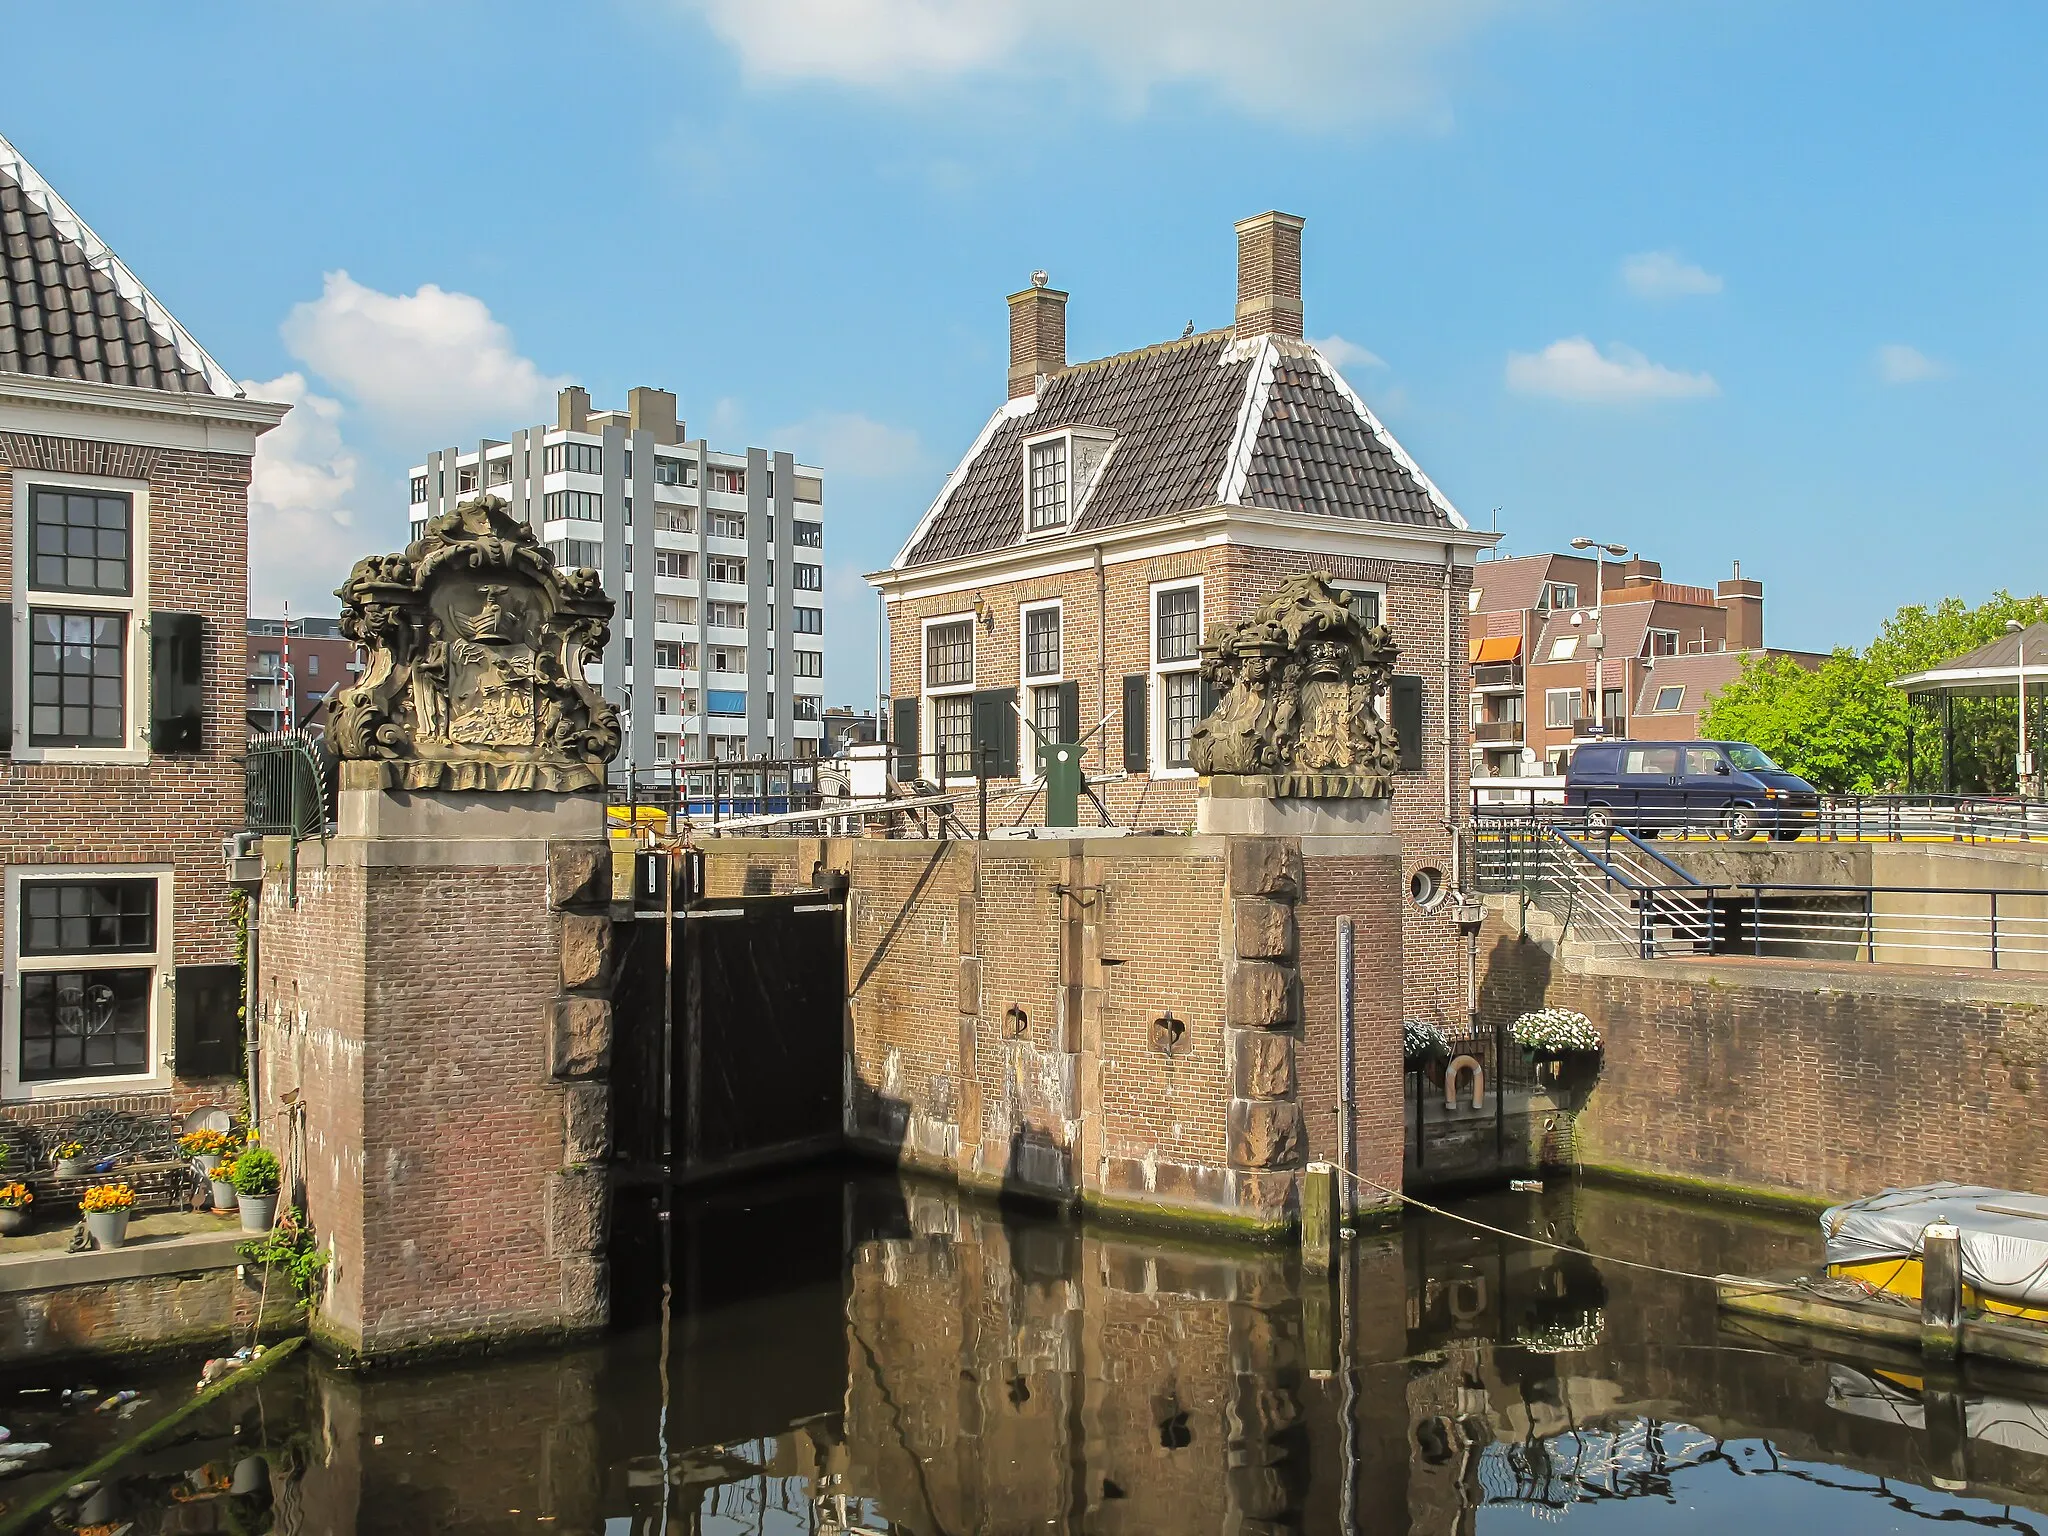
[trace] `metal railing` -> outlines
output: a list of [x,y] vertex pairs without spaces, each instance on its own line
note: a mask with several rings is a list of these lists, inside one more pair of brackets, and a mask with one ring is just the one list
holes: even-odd
[[[2008,796],[1922,795],[1821,795],[1815,800],[1783,799],[1758,801],[1755,831],[1790,840],[1857,842],[2048,842],[2048,803]],[[1570,827],[1587,825],[1589,809],[1646,836],[1722,839],[1730,835],[1731,796],[1726,790],[1604,790],[1597,806],[1561,804],[1555,784],[1533,785],[1518,793],[1496,781],[1473,795],[1473,816],[1486,821],[1527,820]]]
[[263,835],[281,835],[299,839],[323,837],[333,817],[332,771],[322,744],[304,732],[281,732],[250,737],[245,758],[245,829]]

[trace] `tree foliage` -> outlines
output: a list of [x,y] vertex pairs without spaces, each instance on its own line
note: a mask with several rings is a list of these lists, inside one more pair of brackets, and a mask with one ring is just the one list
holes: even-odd
[[[1920,791],[1940,787],[1942,763],[1940,717],[1933,699],[1917,704],[1889,684],[2003,635],[2008,619],[2030,624],[2048,617],[2048,596],[2016,597],[2002,590],[1974,609],[1952,596],[1932,608],[1914,604],[1897,610],[1862,652],[1841,648],[1812,670],[1785,656],[1754,656],[1702,714],[1702,735],[1753,742],[1780,764],[1826,791],[1845,794],[1902,791],[1908,784],[1909,720],[1913,759],[1910,780]],[[1955,786],[1961,792],[2011,793],[2016,789],[2017,711],[2012,698],[1958,698],[1954,700]],[[2029,688],[2030,738],[2038,731],[2048,703]],[[2048,656],[2043,658],[2043,694],[2048,694]]]

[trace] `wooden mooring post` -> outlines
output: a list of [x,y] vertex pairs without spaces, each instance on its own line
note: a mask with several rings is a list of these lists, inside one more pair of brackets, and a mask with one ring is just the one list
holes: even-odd
[[1935,1358],[1952,1359],[1957,1355],[1962,1311],[1963,1279],[1959,1229],[1947,1220],[1937,1220],[1924,1228],[1921,1239],[1922,1257],[1921,1293],[1924,1353]]
[[1333,1267],[1339,1246],[1342,1223],[1336,1167],[1327,1162],[1310,1162],[1303,1173],[1301,1188],[1301,1253],[1304,1270],[1326,1274]]

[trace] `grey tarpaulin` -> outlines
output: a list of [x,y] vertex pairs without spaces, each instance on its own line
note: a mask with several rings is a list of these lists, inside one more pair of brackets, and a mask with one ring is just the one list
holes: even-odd
[[[2048,1405],[2013,1398],[1987,1395],[1971,1391],[1964,1397],[1964,1430],[1968,1438],[1990,1442],[2033,1455],[2048,1455]],[[1842,1412],[1918,1430],[1926,1428],[1926,1410],[1921,1395],[1839,1364],[1831,1364],[1826,1401],[1830,1407]]]
[[2015,1303],[2048,1307],[2048,1196],[1945,1182],[1888,1191],[1825,1211],[1822,1220],[1827,1262],[1835,1266],[1917,1256],[1924,1227],[1943,1217],[1959,1229],[1965,1282],[1988,1296]]

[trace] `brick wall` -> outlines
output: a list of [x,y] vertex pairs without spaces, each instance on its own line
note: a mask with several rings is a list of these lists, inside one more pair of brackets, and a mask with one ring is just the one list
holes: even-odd
[[1993,978],[1735,961],[1565,960],[1491,921],[1482,937],[1481,1019],[1507,1022],[1523,1010],[1549,1005],[1584,1011],[1601,1029],[1607,1046],[1602,1075],[1577,1119],[1577,1154],[1590,1165],[1818,1198],[1846,1198],[1941,1178],[2026,1190],[2048,1187],[2048,1144],[2037,1131],[2048,1058],[2048,1018],[2035,987]]
[[[1467,605],[1471,568],[1454,567],[1450,589],[1452,744],[1445,752],[1444,623],[1446,600],[1441,564],[1323,555],[1232,545],[1105,565],[1100,582],[1092,568],[1024,581],[991,582],[974,590],[895,602],[889,605],[891,693],[922,698],[924,620],[970,613],[979,594],[994,624],[975,623],[976,687],[1015,687],[1020,679],[1021,605],[1055,599],[1062,603],[1063,676],[1078,684],[1080,726],[1084,732],[1109,715],[1083,760],[1090,776],[1122,771],[1122,677],[1150,671],[1150,589],[1157,583],[1201,577],[1203,626],[1239,618],[1267,599],[1284,581],[1313,569],[1328,570],[1337,581],[1380,584],[1386,591],[1384,614],[1402,649],[1397,671],[1423,679],[1423,769],[1396,776],[1395,823],[1403,845],[1404,877],[1429,866],[1455,885],[1458,866],[1444,813],[1447,757],[1453,814],[1462,821],[1469,801]],[[1426,913],[1410,905],[1404,909],[1405,1012],[1444,1024],[1461,1023],[1464,1015],[1464,951],[1447,912]],[[1117,823],[1185,831],[1195,823],[1196,780],[1137,775],[1099,790]],[[1043,802],[1010,795],[1006,783],[991,790],[990,823],[1042,823]],[[1028,751],[1029,733],[1020,731],[1020,758]],[[1094,812],[1083,802],[1082,820],[1092,821]]]
[[[205,616],[205,717],[199,754],[157,757],[145,766],[38,764],[0,760],[0,865],[166,863],[175,866],[173,962],[181,965],[232,961],[235,939],[219,852],[221,838],[242,826],[242,772],[238,761],[244,742],[248,458],[244,455],[109,444],[0,431],[0,595],[13,593],[13,468],[146,481],[149,486],[149,603],[153,610],[196,613]],[[229,1098],[232,1083],[179,1083],[174,1093],[148,1095],[142,1101],[153,1112]],[[80,1101],[42,1101],[37,1116],[69,1114],[89,1105]],[[131,665],[148,665],[148,636],[138,633],[131,640]],[[158,1050],[171,1049],[166,1009]],[[15,917],[0,909],[0,923]]]

